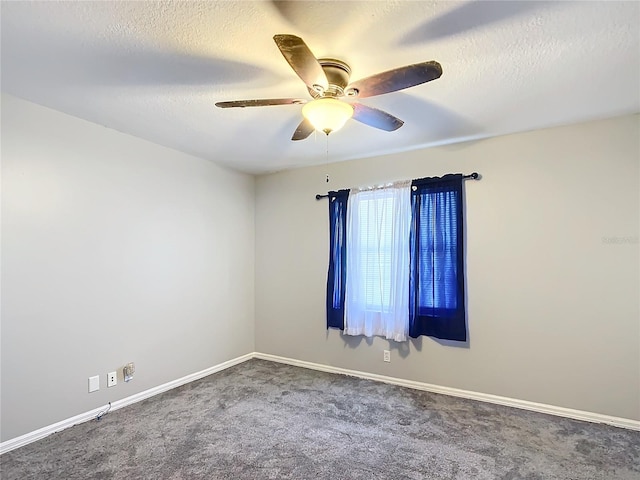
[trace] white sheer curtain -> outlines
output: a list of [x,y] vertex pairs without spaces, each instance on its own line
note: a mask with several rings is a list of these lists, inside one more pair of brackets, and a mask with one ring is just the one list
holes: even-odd
[[352,189],[349,195],[347,213],[347,267],[344,333],[350,335],[381,336],[398,341],[405,341],[408,334],[409,310],[409,245],[411,212],[410,181],[402,181],[388,186],[371,189]]

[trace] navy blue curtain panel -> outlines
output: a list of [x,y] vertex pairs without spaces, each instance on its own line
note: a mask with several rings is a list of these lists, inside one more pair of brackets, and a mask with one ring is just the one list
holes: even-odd
[[458,341],[467,341],[464,283],[463,220],[463,177],[460,173],[438,177],[418,179],[412,182],[411,202],[410,263],[409,334],[415,338],[422,335],[443,339]]
[[341,190],[328,192],[330,241],[329,264],[327,283],[326,307],[327,317],[327,328],[337,328],[344,330],[345,295],[346,277],[346,234],[347,206],[349,190]]

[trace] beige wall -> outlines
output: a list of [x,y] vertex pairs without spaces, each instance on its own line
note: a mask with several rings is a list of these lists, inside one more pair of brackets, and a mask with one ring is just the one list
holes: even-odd
[[[2,95],[2,176],[1,437],[3,441],[210,367],[254,350],[254,177],[232,172],[205,161],[11,97]],[[106,374],[130,361],[137,363],[135,379],[126,385],[121,379],[117,387],[106,389]],[[87,381],[91,375],[100,375],[101,391],[88,394]]]
[[[380,338],[342,337],[338,331],[325,329],[324,300],[328,253],[327,200],[315,201],[314,194],[326,192],[325,167],[312,167],[259,177],[256,186],[256,347],[258,351],[328,365],[627,418],[640,420],[639,195],[640,124],[638,115],[613,119],[330,165],[331,189],[375,184],[395,180],[457,172],[480,172],[482,181],[466,181],[466,212],[468,317],[470,340],[468,346],[448,346],[427,336],[401,345]],[[382,349],[392,349],[392,363],[382,362]]]

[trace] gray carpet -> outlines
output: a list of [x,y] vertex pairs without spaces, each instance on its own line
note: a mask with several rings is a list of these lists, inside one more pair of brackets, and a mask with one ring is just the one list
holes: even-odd
[[258,360],[251,361],[106,415],[102,420],[83,423],[1,456],[1,479],[26,479],[380,479],[582,479],[640,479],[640,432],[588,423],[403,388],[350,377],[329,374]]

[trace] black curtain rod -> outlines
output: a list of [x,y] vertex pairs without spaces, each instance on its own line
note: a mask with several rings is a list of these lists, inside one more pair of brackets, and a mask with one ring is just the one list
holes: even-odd
[[[473,172],[473,173],[466,175],[465,175],[461,178],[466,179],[471,179],[476,180],[479,178],[479,174],[477,172]],[[320,195],[322,194],[316,194],[315,198],[317,199],[315,200],[319,200],[323,198],[328,198],[329,194]]]

